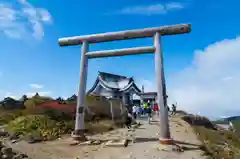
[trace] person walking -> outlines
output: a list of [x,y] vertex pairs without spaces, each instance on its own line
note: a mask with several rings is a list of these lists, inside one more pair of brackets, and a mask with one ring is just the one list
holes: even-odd
[[147,108],[148,122],[150,124],[152,117],[152,108],[150,106]]
[[149,104],[145,103],[143,105],[143,114],[146,114],[147,113],[147,109],[148,105]]
[[174,104],[172,104],[172,114],[170,115],[175,115],[176,113],[176,105]]
[[141,115],[141,106],[137,106],[137,117]]
[[154,109],[155,114],[159,115],[159,108],[157,103],[155,103],[153,107],[153,111]]
[[166,114],[171,115],[169,114],[170,112],[170,108],[171,107],[167,106],[167,111],[168,113]]
[[137,116],[138,109],[137,106],[134,105],[132,109],[132,112],[134,120],[136,120]]
[[133,118],[131,114],[131,112],[130,114],[127,108],[125,108],[125,111],[123,113],[124,117],[123,115],[124,119],[124,123],[125,125],[128,129],[129,131],[131,129],[131,125],[133,120]]

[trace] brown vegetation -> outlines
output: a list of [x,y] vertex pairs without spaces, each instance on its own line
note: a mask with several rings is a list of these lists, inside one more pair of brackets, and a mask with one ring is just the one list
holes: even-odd
[[[72,99],[69,101],[60,102],[51,98],[46,97],[42,97],[36,94],[33,98],[27,99],[24,103],[24,109],[12,109],[12,110],[1,108],[0,115],[0,125],[8,124],[7,128],[10,133],[15,135],[19,137],[29,136],[29,134],[35,134],[35,136],[40,136],[42,140],[49,140],[54,139],[59,137],[63,134],[70,133],[74,128],[74,123],[76,106],[76,102]],[[114,123],[111,120],[111,116],[109,116],[95,113],[95,118],[87,118],[86,128],[86,132],[91,134],[95,133],[99,133],[111,130],[117,127],[123,127],[122,121],[119,117]],[[92,100],[97,101],[94,97],[87,97],[88,102]],[[90,117],[89,113],[87,116]]]
[[200,141],[202,141],[203,145],[201,148],[204,150],[205,154],[209,156],[209,158],[216,159],[236,159],[240,158],[240,135],[236,133],[226,130],[222,130],[216,129],[216,126],[205,117],[190,115],[186,115],[182,117],[182,119],[189,123],[191,125],[192,125]]

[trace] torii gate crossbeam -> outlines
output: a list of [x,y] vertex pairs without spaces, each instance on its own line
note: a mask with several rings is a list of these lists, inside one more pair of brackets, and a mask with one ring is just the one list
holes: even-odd
[[[86,89],[87,75],[88,59],[95,58],[99,58],[113,56],[121,56],[137,54],[151,53],[155,53],[155,68],[157,83],[157,103],[160,108],[160,120],[161,124],[160,135],[159,139],[161,144],[168,144],[171,140],[169,128],[168,114],[167,107],[167,99],[165,81],[163,62],[162,47],[161,40],[161,36],[170,35],[189,33],[191,30],[191,24],[179,24],[177,25],[166,26],[150,28],[143,29],[131,30],[116,32],[112,32],[80,36],[71,37],[65,38],[61,38],[58,40],[60,46],[82,45],[81,57],[80,70],[80,81],[77,102],[76,120],[75,125],[75,130],[74,134],[76,139],[81,140],[85,140],[84,131],[84,112],[86,104]],[[89,52],[88,49],[88,45],[92,43],[97,43],[118,40],[132,39],[141,38],[145,38],[147,37],[153,37],[154,42],[154,46],[143,47],[139,47],[123,49],[112,50],[108,50]]]

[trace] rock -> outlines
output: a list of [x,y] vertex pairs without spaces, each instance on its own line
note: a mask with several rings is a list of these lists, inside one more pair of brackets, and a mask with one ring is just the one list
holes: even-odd
[[0,142],[0,151],[4,146],[2,142],[1,140]]
[[201,152],[200,154],[201,156],[205,156],[207,154],[205,152]]
[[31,144],[34,143],[36,143],[34,139],[31,135],[27,135],[29,136],[25,136],[24,139],[25,141]]
[[13,152],[11,148],[3,147],[1,150],[2,155],[2,159],[12,159],[12,157],[13,157],[15,153]]
[[9,133],[6,131],[0,131],[0,137],[4,137],[9,136]]
[[71,141],[69,145],[71,146],[75,146],[79,144],[81,142],[77,141]]
[[28,156],[24,154],[19,153],[18,155],[18,152],[13,151],[13,149],[9,147],[6,147],[2,141],[0,141],[0,159],[19,159],[28,158]]
[[8,155],[7,154],[3,154],[1,159],[12,159],[13,155],[12,154]]
[[100,140],[96,140],[95,142],[94,140],[92,144],[96,145],[100,145],[101,143],[101,141]]
[[9,154],[13,152],[12,149],[13,148],[3,147],[1,150],[2,153],[5,154]]
[[12,159],[23,159],[29,157],[27,155],[23,154],[16,154],[18,155],[14,155]]
[[105,145],[107,146],[116,147],[127,147],[129,142],[129,140],[127,139],[123,139],[125,140],[116,140],[118,141],[112,140],[108,141]]
[[93,141],[89,141],[91,140],[83,142],[78,142],[78,145],[90,145],[94,142]]
[[176,145],[171,145],[159,144],[155,146],[157,147],[156,148],[161,151],[170,151],[179,152],[183,152],[184,151],[180,146]]
[[12,143],[15,143],[19,141],[20,140],[11,140]]
[[17,134],[13,133],[14,134],[10,134],[9,139],[10,140],[17,140],[19,138]]
[[41,132],[34,132],[25,136],[24,140],[31,144],[34,143],[40,142],[44,140],[44,139],[40,133]]
[[172,150],[176,152],[184,152],[184,150],[179,146],[175,146],[177,147],[173,147]]

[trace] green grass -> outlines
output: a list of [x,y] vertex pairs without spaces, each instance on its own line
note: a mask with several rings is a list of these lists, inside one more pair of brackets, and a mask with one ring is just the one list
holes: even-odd
[[240,136],[240,120],[236,120],[232,121],[232,123],[236,131],[236,134],[237,132]]

